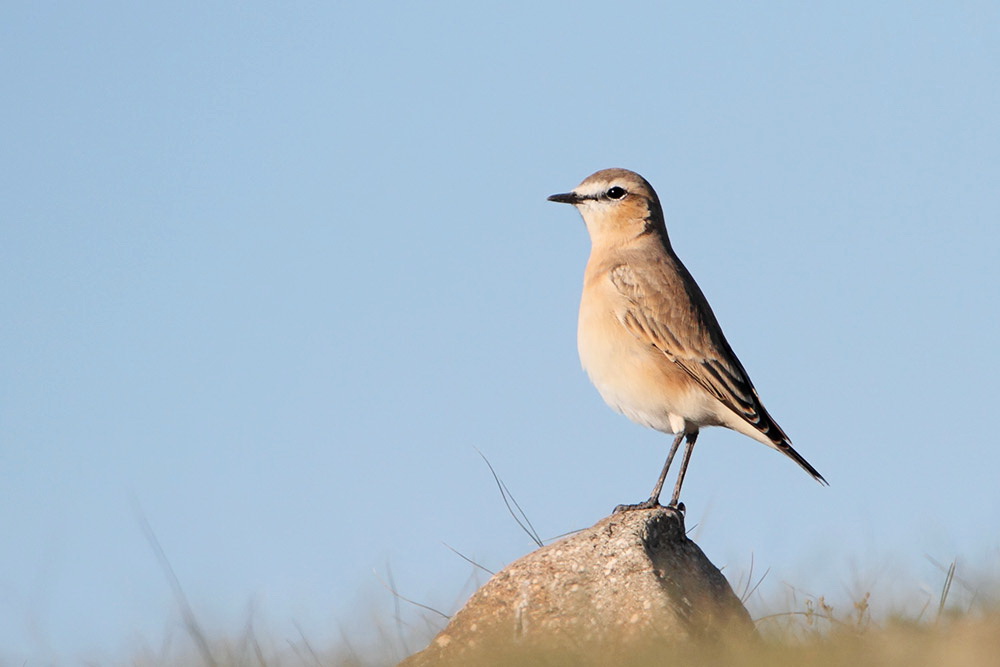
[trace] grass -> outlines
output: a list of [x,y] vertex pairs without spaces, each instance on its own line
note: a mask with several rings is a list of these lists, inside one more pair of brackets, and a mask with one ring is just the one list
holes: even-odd
[[[899,589],[890,573],[872,590],[856,587],[854,593],[837,598],[807,594],[798,588],[771,581],[766,594],[784,593],[780,601],[766,600],[762,585],[773,573],[755,574],[753,560],[743,576],[730,576],[731,585],[754,617],[758,636],[750,640],[701,642],[637,647],[627,653],[602,654],[599,650],[572,654],[535,648],[528,651],[501,643],[481,661],[461,665],[631,666],[664,665],[693,665],[745,667],[799,665],[822,667],[904,667],[991,667],[1000,664],[1000,577],[997,572],[980,575],[965,573],[956,561],[946,565],[928,558],[941,577],[935,590],[913,589],[902,602],[880,589]],[[368,639],[362,642],[342,631],[331,647],[310,639],[297,624],[293,635],[278,637],[259,629],[252,612],[236,637],[212,637],[199,622],[151,528],[140,515],[142,528],[173,590],[179,612],[177,636],[169,635],[159,647],[143,646],[125,664],[147,667],[171,667],[184,665],[279,667],[292,666],[371,667],[391,665],[427,645],[448,620],[443,614],[399,594],[388,567],[382,581],[391,596],[392,611],[370,616]],[[514,518],[539,543],[540,538],[491,466],[491,471]],[[474,568],[468,584],[478,582],[482,573]],[[455,551],[477,569],[481,566]]]
[[[732,584],[755,617],[758,637],[750,641],[676,644],[638,647],[626,654],[619,651],[609,655],[594,651],[572,654],[535,648],[526,651],[500,644],[483,660],[461,665],[543,665],[551,667],[601,665],[695,665],[739,667],[809,665],[818,667],[923,666],[991,667],[1000,663],[1000,581],[972,581],[964,577],[956,562],[940,567],[939,589],[932,591],[913,591],[907,604],[878,599],[878,595],[866,591],[835,603],[826,597],[803,594],[800,589],[784,586],[785,599],[775,604],[764,601],[760,583],[770,575],[754,575],[752,567]],[[361,645],[344,634],[330,646],[320,646],[297,627],[294,636],[276,638],[260,632],[250,617],[238,637],[213,639],[202,629],[183,597],[179,598],[179,634],[156,649],[145,647],[125,664],[153,667],[198,665],[275,667],[288,666],[374,667],[392,664],[426,645],[447,620],[400,597],[392,596],[394,610],[371,618],[372,638]]]
[[[798,665],[863,667],[868,665],[890,667],[995,666],[1000,655],[1000,612],[949,613],[937,620],[917,622],[904,618],[894,618],[877,624],[869,620],[859,624],[853,611],[847,619],[834,619],[821,604],[789,616],[789,622],[762,631],[759,641],[641,647],[629,653],[610,656],[592,652],[582,655],[540,650],[520,651],[512,647],[499,647],[486,659],[463,665],[636,665],[731,665],[735,667]],[[327,665],[341,667],[369,667],[394,664],[401,656],[387,645],[396,643],[386,635],[387,644],[359,651],[344,643],[332,648],[316,647],[303,636],[281,641],[263,641],[250,631],[236,639],[209,642],[210,660],[199,650],[181,650],[159,655],[147,652],[133,657],[128,664],[155,667],[170,665],[272,666]]]

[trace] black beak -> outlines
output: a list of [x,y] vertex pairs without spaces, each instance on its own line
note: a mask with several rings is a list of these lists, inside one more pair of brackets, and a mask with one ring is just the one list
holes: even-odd
[[575,205],[584,199],[575,193],[569,192],[571,193],[555,194],[550,196],[546,199],[553,202],[564,203]]

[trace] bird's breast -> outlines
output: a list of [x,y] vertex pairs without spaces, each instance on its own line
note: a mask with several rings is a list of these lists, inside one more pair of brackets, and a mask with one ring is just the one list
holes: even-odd
[[585,287],[580,308],[578,326],[578,349],[582,366],[606,403],[639,424],[665,432],[673,433],[684,428],[688,417],[704,412],[701,407],[691,403],[700,401],[700,392],[692,391],[691,379],[659,349],[636,338],[621,322],[618,315],[624,306],[619,300],[624,299],[608,281],[593,281]]

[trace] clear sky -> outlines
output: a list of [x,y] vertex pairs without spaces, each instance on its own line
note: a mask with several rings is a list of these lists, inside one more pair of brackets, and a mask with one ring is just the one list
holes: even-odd
[[591,525],[620,503],[646,498],[671,440],[607,409],[581,370],[575,347],[576,309],[590,240],[576,211],[545,201],[603,167],[621,166],[641,172],[659,191],[675,249],[699,282],[769,410],[832,486],[824,489],[789,460],[746,437],[716,429],[702,433],[685,486],[688,523],[706,554],[734,578],[750,565],[771,570],[761,592],[779,598],[786,582],[826,596],[893,581],[937,592],[943,576],[924,556],[958,564],[967,576],[1000,562],[1000,448],[996,431],[1000,270],[1000,8],[993,2],[731,3],[140,3],[6,2],[0,8],[0,547],[0,662],[121,658],[182,632],[174,598],[138,519],[148,519],[199,617],[213,636],[238,635],[252,612],[271,636],[333,644],[392,607],[375,574],[392,576],[404,595],[450,612],[469,590],[470,568],[443,541],[494,570],[532,549],[505,509],[477,447],[488,457],[544,537]]

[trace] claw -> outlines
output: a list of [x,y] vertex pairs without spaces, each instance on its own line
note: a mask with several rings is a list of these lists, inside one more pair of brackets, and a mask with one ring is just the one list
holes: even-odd
[[636,510],[642,510],[653,509],[662,507],[659,503],[657,499],[651,498],[643,502],[634,504],[621,504],[615,507],[612,514]]

